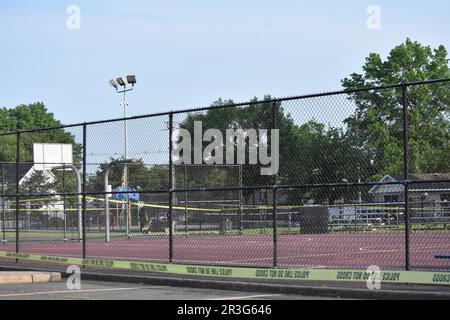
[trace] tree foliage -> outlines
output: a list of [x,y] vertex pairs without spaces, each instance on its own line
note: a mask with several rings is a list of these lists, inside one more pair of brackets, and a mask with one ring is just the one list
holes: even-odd
[[[159,191],[168,189],[168,172],[169,174],[168,166],[164,165],[160,165],[146,166],[141,160],[136,164],[128,165],[128,186],[133,189]],[[104,191],[104,175],[109,164],[105,162],[99,166],[98,170],[89,178],[88,185],[89,191]],[[114,189],[121,185],[121,180],[123,175],[124,165],[117,165],[112,167],[109,176],[108,182],[112,187]],[[111,162],[118,159],[111,158],[108,162]]]
[[51,178],[47,176],[41,171],[34,171],[29,177],[24,179],[20,186],[20,192],[27,194],[33,194],[48,193],[52,191],[55,187],[55,182]]
[[[355,113],[346,120],[349,136],[359,148],[367,150],[379,167],[379,176],[388,173],[401,173],[403,165],[403,143],[402,94],[401,90],[390,89],[373,92],[361,92],[351,95],[350,99],[355,102],[357,108]],[[410,166],[411,172],[418,173],[450,172],[450,89],[448,84],[434,84],[408,87],[407,100],[409,124]],[[354,73],[342,81],[343,86],[347,89],[365,88],[373,86],[420,81],[424,80],[450,78],[447,51],[443,45],[435,49],[407,39],[405,43],[394,48],[384,61],[379,54],[371,53],[364,64],[362,74]]]
[[[49,112],[43,103],[34,103],[26,105],[22,104],[14,108],[6,108],[4,107],[0,109],[0,132],[13,132],[19,130],[54,127],[61,126],[61,122],[55,118],[53,113]],[[74,135],[62,128],[56,129],[39,131],[21,134],[20,156],[22,161],[33,161],[33,143],[65,143],[73,145],[74,164],[78,165],[81,160],[82,146],[76,143]],[[12,135],[0,136],[0,161],[7,162],[16,160],[16,135]]]
[[[348,99],[355,104],[355,112],[345,120],[342,127],[333,127],[311,119],[301,122],[294,118],[277,101],[276,124],[280,139],[278,180],[280,184],[316,184],[367,181],[374,181],[389,173],[401,173],[403,168],[403,117],[402,88],[361,91],[348,95]],[[406,98],[409,124],[410,173],[450,172],[450,89],[448,83],[433,84],[408,87]],[[384,60],[380,54],[372,53],[367,57],[361,73],[354,73],[342,80],[343,87],[348,90],[433,79],[450,78],[449,59],[445,47],[441,46],[435,49],[407,39],[405,43],[394,48]],[[188,114],[179,126],[194,135],[194,123],[201,120],[203,131],[211,128],[220,130],[225,138],[227,129],[273,129],[273,100],[268,94],[263,100],[253,99],[251,104],[229,108],[233,101],[220,99],[212,104],[213,109]],[[51,127],[61,125],[41,102],[28,105],[20,105],[13,109],[0,108],[0,131],[6,132],[39,127]],[[166,191],[169,186],[169,169],[167,165],[146,166],[141,160],[137,165],[129,165],[129,184],[133,189]],[[75,136],[62,129],[21,134],[21,159],[27,161],[32,160],[32,143],[71,143],[74,147],[74,158],[76,163],[80,163],[82,146],[75,143]],[[183,181],[183,172],[175,171],[175,180],[188,188],[217,187],[236,187],[236,170],[206,171],[200,167],[191,169],[190,181]],[[355,200],[355,189],[341,187],[337,188],[304,188],[289,193],[288,200],[292,203],[303,203],[310,199],[317,203],[332,203],[340,199]],[[261,165],[251,165],[247,162],[242,167],[244,186],[257,186],[270,185],[274,177],[261,175]],[[0,161],[14,161],[16,157],[16,135],[0,136]],[[89,191],[104,191],[104,173],[108,164],[104,162],[89,179]],[[21,187],[34,192],[51,186],[37,173]],[[124,166],[118,165],[111,170],[109,182],[115,189],[120,183]],[[72,177],[67,184],[70,191],[75,191]],[[253,192],[247,189],[243,195],[248,198]],[[272,138],[269,133],[267,141],[269,151]],[[53,187],[58,191],[63,187],[57,182]],[[203,149],[211,142],[203,141]],[[249,151],[247,147],[245,159],[249,159]],[[56,180],[60,181],[60,173],[56,173]],[[223,153],[227,154],[225,143]]]
[[[279,130],[279,156],[280,166],[278,174],[280,184],[314,184],[332,182],[340,182],[344,179],[356,181],[361,172],[371,172],[370,160],[364,151],[355,148],[348,142],[347,137],[342,128],[332,128],[313,120],[303,124],[297,124],[289,113],[285,111],[281,105],[277,102],[276,126]],[[202,121],[203,131],[210,128],[219,129],[225,137],[226,129],[269,129],[273,128],[271,96],[266,96],[263,100],[258,102],[256,98],[252,100],[253,104],[237,108],[225,108],[230,104],[234,103],[230,100],[218,100],[211,106],[218,107],[199,114],[191,114],[181,123],[180,127],[187,130],[193,135],[195,121]],[[270,176],[261,176],[260,165],[250,165],[247,163],[243,165],[243,186],[259,186],[271,184],[274,178]],[[289,197],[290,202],[304,202],[306,197],[312,198],[316,201],[333,201],[343,196],[344,190],[337,190],[331,194],[326,194],[312,190],[304,189],[302,191],[292,192]],[[202,179],[205,185],[210,181],[215,181],[215,177],[210,177],[198,174],[197,179]],[[246,190],[243,196],[248,197],[252,194],[252,190]],[[355,170],[355,166],[361,166],[361,171]],[[248,149],[247,147],[246,159],[248,160]],[[204,147],[211,142],[204,142]],[[224,146],[224,155],[226,152],[226,146]],[[269,146],[271,140],[269,136]]]

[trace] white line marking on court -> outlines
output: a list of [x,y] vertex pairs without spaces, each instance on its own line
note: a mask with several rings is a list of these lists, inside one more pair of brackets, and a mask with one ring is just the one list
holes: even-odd
[[8,294],[0,295],[0,298],[4,297],[8,297],[29,296],[37,295],[52,294],[73,293],[77,293],[98,292],[119,291],[124,291],[137,290],[144,289],[141,287],[131,287],[129,288],[116,288],[100,289],[96,289],[66,290],[58,291],[36,292],[19,293],[15,294]]
[[[352,255],[359,255],[363,254],[366,255],[380,253],[391,253],[400,252],[404,251],[404,248],[385,249],[373,250],[363,250],[366,248],[371,248],[369,247],[363,247],[356,251],[347,251],[331,253],[303,254],[305,255],[278,256],[279,259],[290,259],[303,258],[326,257],[334,257]],[[246,259],[230,260],[234,263],[246,262],[259,261],[272,260],[274,257],[268,257],[264,258],[252,258]],[[427,251],[431,249],[448,249],[448,246],[443,246],[436,245],[434,246],[414,248],[411,248],[411,251]],[[304,267],[326,268],[326,266],[316,266],[304,265]]]
[[218,298],[208,299],[206,300],[211,300],[215,301],[220,300],[234,300],[251,299],[256,298],[273,297],[280,296],[280,294],[268,294],[264,295],[259,295],[241,296],[230,297]]

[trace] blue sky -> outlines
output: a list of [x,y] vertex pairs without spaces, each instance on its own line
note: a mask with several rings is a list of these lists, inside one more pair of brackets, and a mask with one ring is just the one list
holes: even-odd
[[[359,72],[368,52],[378,52],[384,55],[408,37],[434,47],[443,44],[450,49],[450,3],[446,0],[413,1],[357,0],[331,1],[233,1],[146,1],[136,0],[118,1],[106,0],[94,1],[76,0],[68,1],[0,0],[0,83],[0,106],[13,107],[19,104],[41,101],[64,123],[74,123],[122,116],[119,97],[108,84],[109,78],[132,73],[136,74],[139,82],[134,92],[129,95],[129,115],[145,114],[189,107],[205,106],[220,97],[243,101],[268,94],[278,97],[339,89],[341,79],[353,72]],[[369,30],[366,26],[368,5],[378,4],[382,11],[381,30]],[[65,11],[72,4],[79,6],[81,13],[81,30],[70,30],[65,26],[69,15]]]

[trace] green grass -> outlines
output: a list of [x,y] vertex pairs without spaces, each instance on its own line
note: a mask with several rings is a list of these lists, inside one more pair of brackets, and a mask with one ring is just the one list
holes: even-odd
[[[406,231],[404,225],[366,226],[358,226],[354,227],[350,226],[329,226],[329,234],[352,233],[364,233],[402,232]],[[63,230],[40,231],[34,231],[20,230],[19,236],[21,240],[35,241],[44,240],[63,240],[64,236]],[[174,235],[178,237],[185,236],[209,236],[240,235],[239,230],[235,229],[229,232],[221,233],[217,230],[204,230],[188,231],[187,234],[180,228]],[[431,225],[412,224],[412,232],[431,232],[450,233],[450,224],[435,224]],[[273,235],[273,230],[269,227],[265,228],[247,228],[242,230],[242,235],[248,235],[252,236],[263,235]],[[148,235],[133,231],[129,233],[131,237],[142,238],[158,238],[168,236],[163,232],[152,232]],[[277,227],[278,235],[293,235],[300,234],[300,227]],[[87,239],[102,239],[105,235],[104,231],[88,231],[86,234]],[[111,239],[127,237],[124,231],[112,231],[110,233]],[[71,230],[66,232],[66,239],[78,239],[78,232]],[[15,240],[15,231],[6,231],[5,235],[7,240],[11,241]],[[0,240],[3,239],[3,232],[0,232]]]
[[[36,231],[20,230],[19,235],[20,239],[33,239],[33,238],[37,239],[41,238],[50,239],[63,239],[64,235],[63,230],[40,231]],[[86,233],[87,238],[97,238],[102,237],[106,234],[103,232],[90,232],[90,231]],[[65,233],[67,239],[78,239],[78,232],[69,231]],[[15,239],[16,234],[15,231],[6,231],[6,239]],[[125,235],[124,232],[111,232],[110,235],[112,237],[122,237]],[[0,232],[0,239],[4,238],[3,237],[3,232]]]

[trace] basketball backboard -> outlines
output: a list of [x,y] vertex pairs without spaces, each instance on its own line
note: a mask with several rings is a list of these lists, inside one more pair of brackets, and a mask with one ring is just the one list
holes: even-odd
[[50,170],[54,167],[61,166],[65,164],[73,164],[73,153],[71,144],[64,144],[42,143],[33,143],[33,158],[35,165],[35,170],[41,171],[46,170]]

